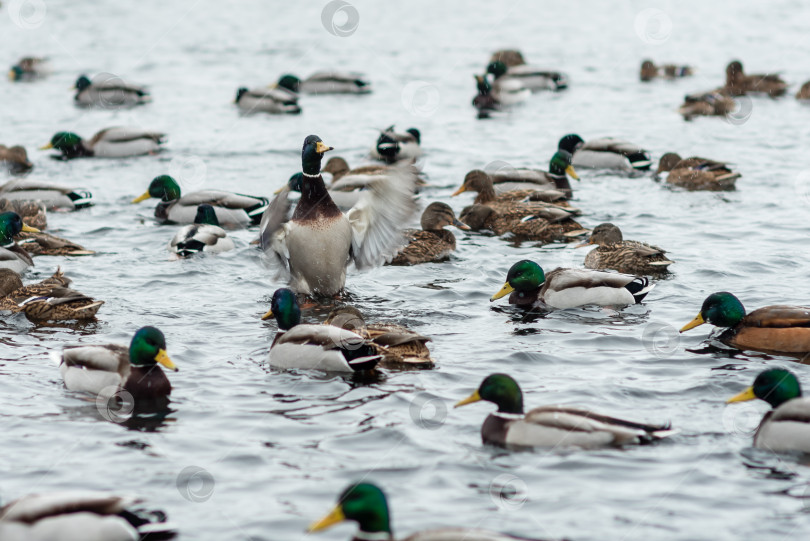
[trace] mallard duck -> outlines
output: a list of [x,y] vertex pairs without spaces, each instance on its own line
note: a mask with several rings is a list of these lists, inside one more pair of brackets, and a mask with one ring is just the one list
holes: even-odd
[[640,242],[623,240],[622,231],[612,223],[604,223],[594,227],[588,241],[578,246],[597,245],[597,248],[592,250],[585,256],[585,268],[599,270],[615,270],[621,273],[632,274],[654,275],[666,273],[668,265],[674,263],[666,258],[665,251],[655,246]]
[[87,250],[82,246],[68,240],[42,232],[35,233],[31,232],[22,232],[15,236],[15,242],[27,252],[32,255],[67,256],[75,256],[94,255],[95,251]]
[[655,286],[645,277],[580,269],[557,268],[546,275],[540,265],[528,260],[522,260],[512,265],[508,272],[506,281],[500,290],[491,297],[491,302],[508,295],[510,304],[526,307],[548,309],[565,309],[588,305],[611,306],[624,306],[640,303]]
[[24,223],[32,227],[40,230],[47,229],[47,217],[45,205],[41,201],[8,199],[4,197],[0,186],[0,212],[15,212],[20,215]]
[[530,448],[534,447],[594,449],[627,445],[650,443],[671,434],[670,425],[648,425],[602,415],[582,408],[562,405],[541,406],[524,413],[523,397],[520,387],[510,375],[496,373],[486,377],[475,392],[468,397],[456,403],[454,408],[481,401],[487,401],[498,405],[497,412],[489,414],[482,426],[481,432],[483,443],[513,448]]
[[28,172],[33,168],[33,163],[29,161],[25,148],[19,145],[10,147],[4,145],[0,145],[0,164],[12,174],[18,174]]
[[530,200],[535,192],[530,190],[506,192],[496,197],[491,179],[487,174],[475,175],[468,174],[463,184],[453,195],[457,195],[466,191],[477,191],[478,193],[473,205],[464,208],[461,213],[461,221],[469,226],[471,230],[479,231],[483,229],[490,230],[498,236],[510,232],[524,240],[533,240],[547,242],[570,240],[572,237],[587,232],[572,218],[580,213],[579,209]]
[[649,169],[652,162],[649,152],[637,145],[626,141],[611,137],[606,137],[590,140],[586,142],[577,134],[568,134],[561,138],[558,145],[559,150],[565,150],[573,155],[572,164],[577,167],[600,169],[615,169],[624,171],[643,170]]
[[416,177],[409,167],[395,167],[371,185],[357,204],[344,215],[330,198],[320,172],[321,161],[324,153],[332,149],[316,135],[310,135],[305,139],[302,152],[303,182],[302,193],[291,219],[287,218],[289,208],[288,189],[282,189],[265,212],[260,227],[260,242],[263,250],[276,258],[291,277],[291,287],[299,293],[329,296],[339,293],[345,285],[346,268],[351,261],[359,270],[376,266],[393,257],[403,240],[401,224],[407,221],[416,209],[412,196]]
[[692,190],[721,191],[734,189],[736,180],[742,175],[738,172],[732,171],[725,162],[719,162],[703,158],[695,157],[683,159],[676,153],[666,153],[661,158],[656,172],[656,176],[663,172],[668,172],[666,183]]
[[240,225],[248,223],[258,224],[263,213],[268,207],[270,201],[266,198],[216,190],[205,190],[197,191],[181,196],[181,190],[179,185],[170,175],[160,175],[152,180],[147,191],[140,196],[132,200],[133,204],[141,202],[150,198],[156,198],[161,200],[155,208],[155,218],[162,223],[170,223],[189,224],[194,223],[199,205],[207,204],[213,207],[219,224],[230,225]]
[[781,79],[778,75],[772,74],[768,74],[746,75],[743,70],[743,64],[739,61],[733,61],[726,67],[726,84],[724,88],[730,95],[737,96],[744,95],[748,93],[763,93],[767,94],[771,97],[777,97],[785,94],[787,90],[787,83]]
[[302,108],[297,104],[298,97],[282,90],[274,89],[260,89],[250,90],[245,87],[240,87],[237,92],[234,103],[241,109],[247,112],[263,112],[277,114],[299,114]]
[[93,204],[92,194],[85,189],[66,186],[49,182],[26,179],[15,179],[0,186],[0,197],[16,202],[41,202],[49,210],[77,210]]
[[269,364],[274,367],[284,369],[316,369],[331,372],[353,372],[373,369],[382,358],[376,351],[372,343],[361,335],[342,328],[329,325],[300,324],[301,312],[294,291],[282,287],[274,292],[271,303],[271,309],[262,316],[262,321],[275,317],[279,330],[271,346],[269,356]]
[[[489,177],[489,181],[493,186],[496,195],[502,195],[506,192],[517,190],[525,190],[536,191],[545,193],[546,197],[536,200],[559,200],[558,194],[562,194],[564,198],[572,198],[573,192],[567,175],[579,180],[577,173],[571,163],[572,155],[566,151],[557,151],[550,160],[548,172],[536,169],[504,167],[492,172],[474,170],[467,173],[462,185],[453,195],[457,195],[466,191],[488,191],[487,179],[478,177]],[[482,199],[490,199],[486,194]]]
[[361,312],[353,306],[345,305],[334,309],[330,312],[324,324],[339,327],[356,333],[372,343],[377,354],[382,355],[382,360],[378,363],[379,367],[391,369],[417,369],[432,368],[435,364],[426,343],[432,339],[412,331],[401,325],[393,323],[377,323],[367,324]]
[[23,57],[14,65],[9,69],[8,76],[11,81],[20,82],[27,82],[36,80],[45,77],[51,73],[51,66],[48,58],[28,57]]
[[[390,520],[390,515],[386,497],[382,490],[372,483],[360,482],[347,487],[338,498],[338,504],[329,514],[309,526],[308,532],[321,531],[341,522],[348,521],[357,522],[359,530],[352,539],[356,540],[394,541]],[[503,541],[514,540],[533,541],[528,539],[475,528],[437,528],[414,533],[401,541]]]
[[694,71],[692,67],[688,66],[675,65],[671,64],[666,64],[658,66],[651,60],[644,60],[641,65],[640,74],[640,81],[647,82],[659,77],[667,79],[674,79],[693,75]]
[[803,84],[795,96],[799,100],[810,100],[810,81]]
[[758,427],[753,440],[754,447],[769,450],[773,452],[793,452],[810,453],[810,399],[802,396],[801,386],[796,376],[788,370],[780,369],[769,369],[759,373],[751,387],[727,400],[726,403],[740,402],[758,399],[768,402],[774,408],[765,414]]
[[197,212],[193,224],[182,227],[169,243],[168,250],[180,257],[185,257],[202,252],[223,252],[235,249],[234,242],[220,226],[214,208],[207,204],[197,206]]
[[327,71],[315,72],[307,78],[302,80],[296,76],[288,74],[281,77],[276,84],[277,87],[286,89],[294,93],[315,94],[366,94],[372,92],[371,84],[362,74],[349,72]]
[[[507,233],[511,233],[520,240],[537,241],[548,243],[558,241],[568,242],[588,232],[577,222],[572,218],[580,212],[576,209],[562,208],[544,204],[534,203],[521,203],[513,208],[476,204],[463,208],[459,219],[474,231],[488,230],[499,236]],[[531,205],[532,210],[527,214],[526,205]]]
[[492,82],[484,75],[474,75],[476,82],[477,94],[474,98],[472,104],[479,110],[479,117],[486,118],[490,112],[496,111],[500,111],[524,102],[530,97],[532,91],[522,85],[520,81],[513,79],[506,79],[502,81],[496,81]]
[[165,401],[171,391],[171,384],[159,364],[173,371],[178,370],[167,354],[165,337],[159,329],[148,326],[137,330],[128,348],[118,345],[71,346],[63,349],[60,371],[67,390],[85,392],[109,399],[121,390],[128,392],[136,402]]
[[517,81],[521,85],[531,91],[549,90],[556,91],[567,89],[568,84],[567,77],[562,73],[554,71],[544,70],[536,67],[523,64],[515,66],[509,67],[503,62],[499,61],[493,61],[488,64],[487,69],[487,73],[493,75],[495,83],[501,84],[510,79]]
[[503,62],[507,67],[511,67],[526,64],[525,60],[522,54],[519,50],[511,49],[502,49],[494,52],[490,58],[489,62]]
[[754,350],[767,352],[799,354],[810,352],[810,308],[806,307],[785,305],[776,305],[760,308],[746,315],[745,309],[737,297],[727,292],[717,292],[706,298],[698,315],[679,331],[684,332],[707,322],[718,327],[728,328],[717,338],[727,345],[743,350]]
[[161,145],[165,142],[165,134],[157,132],[150,132],[134,127],[111,127],[98,132],[88,141],[83,140],[80,136],[70,132],[59,132],[54,135],[49,143],[40,149],[44,150],[55,148],[61,152],[60,159],[66,160],[81,157],[116,158],[122,158],[157,153],[162,149]]
[[421,218],[421,230],[405,230],[404,233],[409,243],[399,251],[391,261],[389,265],[410,265],[445,260],[456,248],[456,239],[452,232],[445,230],[444,227],[452,225],[462,230],[470,230],[468,226],[457,219],[451,207],[443,202],[432,202],[424,211]]
[[403,133],[397,133],[393,125],[381,131],[375,145],[371,150],[370,154],[372,158],[383,161],[390,164],[403,160],[414,161],[422,155],[421,142],[421,134],[419,130],[415,128],[409,128]]
[[147,510],[142,507],[142,499],[122,497],[107,493],[86,491],[73,491],[26,495],[0,508],[0,539],[5,541],[135,541],[142,539],[172,539],[176,534],[174,527],[166,522],[166,514],[158,510]]
[[16,212],[2,212],[0,215],[0,269],[10,269],[17,273],[21,273],[34,264],[29,254],[14,242],[14,237],[22,231],[38,233],[40,231],[25,224]]
[[98,74],[92,82],[86,75],[80,75],[75,84],[76,93],[74,99],[76,105],[83,107],[120,108],[132,107],[150,102],[151,98],[148,91],[142,86],[126,83],[120,78],[111,74]]
[[53,321],[93,319],[104,301],[98,301],[69,288],[70,281],[58,268],[53,276],[35,284],[24,286],[18,274],[10,269],[0,269],[0,310],[8,310],[12,312],[24,312],[27,317],[35,322],[44,320]]
[[706,92],[700,92],[688,95],[685,98],[684,104],[679,108],[679,112],[687,121],[691,120],[696,116],[726,116],[736,111],[737,105],[734,99],[723,89],[719,89]]

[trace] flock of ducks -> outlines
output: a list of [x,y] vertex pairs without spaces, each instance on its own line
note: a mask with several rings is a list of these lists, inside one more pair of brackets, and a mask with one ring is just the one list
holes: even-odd
[[[476,199],[457,216],[448,202],[433,202],[422,211],[420,229],[403,229],[418,210],[417,193],[427,187],[420,170],[421,134],[415,127],[399,133],[392,126],[380,132],[368,155],[378,163],[353,168],[338,155],[322,163],[331,147],[314,134],[302,141],[301,168],[271,198],[214,190],[183,193],[171,175],[158,175],[132,204],[156,198],[154,217],[159,223],[180,225],[166,247],[174,258],[235,249],[226,228],[254,227],[258,247],[289,285],[273,292],[270,309],[261,319],[274,319],[279,327],[267,360],[273,368],[353,373],[378,370],[429,369],[436,365],[427,344],[432,340],[395,323],[367,323],[357,308],[338,304],[323,323],[302,324],[302,309],[341,298],[349,268],[364,269],[386,264],[406,266],[447,260],[457,246],[449,227],[544,243],[572,243],[593,248],[584,256],[584,268],[558,268],[546,272],[535,260],[515,261],[491,301],[508,297],[508,304],[527,310],[567,309],[587,305],[621,307],[642,302],[674,263],[660,247],[624,239],[619,226],[605,222],[589,230],[575,220],[583,213],[570,205],[578,169],[607,169],[618,175],[639,176],[653,169],[651,154],[641,146],[611,137],[586,140],[574,133],[562,136],[545,169],[470,170],[453,196],[474,191]],[[104,303],[72,289],[61,269],[39,283],[25,285],[21,278],[37,255],[93,255],[80,245],[46,234],[46,210],[79,210],[94,203],[86,189],[15,177],[0,188],[0,309],[23,313],[33,321],[84,320],[94,318]],[[568,447],[588,449],[653,443],[673,432],[668,424],[654,425],[611,417],[571,406],[542,406],[526,411],[519,383],[508,374],[490,374],[458,407],[485,400],[498,408],[482,422],[482,442],[509,448]],[[132,511],[133,500],[92,493],[31,495],[0,508],[0,535],[5,540],[47,540],[170,538],[176,533],[161,514]],[[135,333],[129,345],[88,345],[63,349],[60,370],[66,388],[113,401],[123,390],[134,398],[137,413],[165,409],[173,386],[163,369],[176,371],[161,330],[145,326]],[[732,347],[802,357],[810,353],[810,308],[776,305],[748,312],[732,293],[718,292],[707,297],[695,319],[683,326],[681,333],[706,323],[726,329],[718,338]],[[778,451],[810,451],[810,400],[803,398],[798,378],[787,370],[773,369],[762,372],[751,387],[728,401],[765,400],[774,408],[761,421],[753,446]],[[478,93],[473,102],[482,118],[504,110],[539,91],[565,91],[569,79],[560,72],[530,67],[518,50],[497,51],[476,80]],[[303,80],[288,74],[264,89],[238,88],[235,103],[241,110],[277,114],[300,114],[299,95],[333,93],[365,94],[373,91],[370,82],[357,73],[318,72]],[[57,132],[43,149],[56,149],[55,159],[116,158],[159,153],[166,134],[111,126],[86,139],[72,132]],[[392,539],[386,495],[373,483],[363,482],[346,487],[333,511],[310,527],[315,532],[347,519],[358,523],[357,539]],[[681,112],[686,117],[729,114],[735,97],[760,92],[774,98],[785,93],[788,86],[776,75],[746,75],[737,61],[728,65],[725,85],[713,91],[688,96]],[[727,163],[669,153],[661,157],[653,177],[687,190],[730,190],[740,176]],[[81,75],[75,83],[77,107],[136,107],[152,101],[147,89],[112,76]],[[407,539],[516,539],[505,534],[460,528],[423,531]],[[13,81],[31,81],[46,77],[51,67],[45,59],[24,58],[8,72]],[[692,67],[642,62],[640,80],[689,77]],[[24,148],[0,146],[0,160],[16,176],[34,168]],[[810,99],[807,83],[796,98]]]

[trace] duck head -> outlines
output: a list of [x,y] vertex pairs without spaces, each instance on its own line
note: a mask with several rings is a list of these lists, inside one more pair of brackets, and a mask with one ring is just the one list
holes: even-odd
[[302,170],[305,176],[316,177],[320,175],[322,157],[324,153],[334,149],[328,146],[316,135],[309,135],[304,142],[302,152]]
[[301,311],[295,293],[291,290],[287,288],[279,288],[274,293],[271,302],[271,309],[262,316],[262,321],[275,317],[280,330],[288,330],[299,324],[301,320]]
[[501,298],[515,291],[519,293],[528,293],[536,290],[541,287],[545,280],[544,270],[535,262],[528,260],[522,260],[514,264],[509,270],[505,283],[499,291],[490,298],[491,302]]
[[510,375],[496,373],[488,376],[483,380],[478,389],[469,396],[455,404],[454,407],[458,407],[473,403],[480,401],[487,401],[496,404],[499,412],[506,413],[523,414],[523,407],[522,392],[516,381]]
[[680,329],[681,333],[708,322],[713,325],[726,328],[733,327],[742,321],[746,314],[744,306],[738,298],[729,292],[718,292],[712,294],[706,298],[699,313],[695,318]]
[[788,401],[802,396],[800,383],[795,375],[787,370],[777,368],[763,371],[756,378],[752,386],[740,393],[727,400],[728,403],[747,401],[755,399],[762,399],[775,408]]
[[[314,532],[326,529],[335,524],[346,521],[356,521],[360,531],[369,534],[386,534],[391,539],[390,519],[386,496],[380,488],[373,484],[364,482],[350,485],[341,494],[338,499],[338,503],[329,514],[309,526],[308,532]],[[381,537],[372,537],[376,539],[384,539]]]
[[149,367],[159,363],[170,370],[177,371],[178,369],[168,356],[164,334],[158,329],[154,327],[149,326],[139,329],[134,335],[130,345],[129,352],[130,361],[132,365],[143,367]]
[[23,223],[22,218],[15,212],[10,211],[0,213],[0,246],[8,246],[14,243],[13,237],[23,231],[28,232],[39,233],[40,231]]
[[558,150],[552,157],[549,164],[549,173],[556,176],[563,176],[567,174],[578,181],[579,178],[572,164],[573,157],[571,153],[565,150]]
[[138,203],[151,198],[158,198],[165,202],[177,200],[181,197],[181,192],[179,184],[170,175],[160,175],[152,180],[147,191],[140,196],[132,200],[132,203]]

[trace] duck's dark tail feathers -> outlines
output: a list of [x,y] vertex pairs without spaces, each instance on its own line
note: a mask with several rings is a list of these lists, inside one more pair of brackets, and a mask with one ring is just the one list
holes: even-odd
[[351,368],[356,371],[360,371],[371,370],[379,363],[383,356],[378,353],[372,345],[368,344],[364,344],[352,349],[348,348],[341,348],[341,352]]
[[139,532],[141,541],[159,541],[173,539],[178,534],[175,526],[167,522],[167,517],[165,513],[159,510],[152,510],[136,509],[134,510],[122,510],[119,515],[130,523]]
[[648,278],[644,277],[637,277],[631,282],[624,287],[629,291],[630,291],[634,298],[636,303],[640,303],[655,286],[655,284],[652,284]]
[[260,202],[253,206],[245,209],[245,211],[250,218],[252,224],[257,225],[261,222],[262,216],[264,212],[268,207],[270,202],[269,199],[261,197],[263,198],[256,198],[260,200]]
[[652,163],[651,157],[648,152],[640,151],[628,155],[627,157],[632,167],[637,170],[648,170]]

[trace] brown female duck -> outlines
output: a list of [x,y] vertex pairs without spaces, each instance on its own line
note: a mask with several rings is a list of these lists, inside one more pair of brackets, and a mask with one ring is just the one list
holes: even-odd
[[666,258],[665,251],[655,246],[640,242],[623,240],[622,231],[612,223],[603,223],[594,228],[588,241],[578,246],[598,245],[596,249],[590,251],[585,258],[585,268],[597,270],[615,270],[621,273],[652,275],[666,273],[668,265],[674,263]]
[[691,120],[696,116],[725,116],[734,112],[736,108],[736,104],[734,100],[724,88],[715,90],[691,94],[686,96],[684,102],[679,109],[679,113],[683,116],[686,121]]
[[7,169],[10,173],[15,174],[24,173],[30,171],[33,167],[33,163],[29,161],[25,148],[19,145],[10,147],[4,145],[0,145],[0,165]]
[[412,368],[416,369],[431,368],[435,365],[435,361],[431,358],[427,344],[431,339],[412,331],[404,326],[393,323],[374,323],[368,324],[359,310],[353,306],[345,305],[331,310],[324,324],[331,325],[355,332],[370,342],[382,358],[378,366],[390,369]]
[[736,179],[742,175],[738,172],[732,171],[725,162],[720,162],[698,157],[683,159],[676,153],[665,153],[660,160],[656,175],[668,171],[667,183],[691,190],[717,191],[734,190]]
[[408,244],[397,253],[389,265],[411,265],[444,260],[455,250],[456,240],[453,233],[443,228],[451,225],[463,230],[470,230],[469,226],[458,220],[450,206],[441,202],[434,202],[427,207],[421,217],[422,230],[404,230],[404,235],[409,239]]
[[785,94],[787,90],[787,83],[781,79],[778,75],[772,74],[762,74],[748,75],[744,73],[742,63],[735,60],[728,64],[726,71],[726,84],[724,88],[730,95],[735,96],[744,95],[748,93],[763,93],[767,94],[771,97],[777,97]]
[[104,301],[97,301],[74,290],[68,288],[71,281],[58,268],[53,276],[37,283],[24,286],[18,274],[9,269],[0,269],[0,310],[7,310],[14,313],[23,312],[31,321],[52,321],[93,319]]

